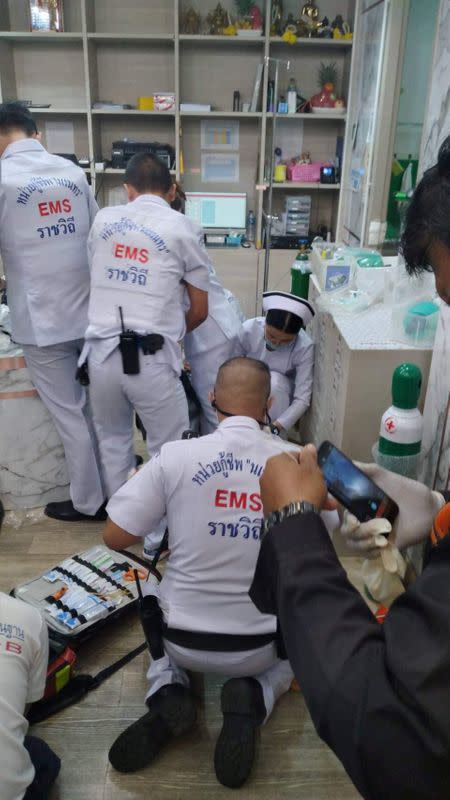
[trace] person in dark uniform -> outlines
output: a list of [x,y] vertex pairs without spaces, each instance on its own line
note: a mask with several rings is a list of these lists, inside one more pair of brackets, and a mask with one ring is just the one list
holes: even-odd
[[[296,460],[286,453],[268,460],[261,482],[261,494],[269,529],[262,543],[250,595],[260,612],[277,614],[287,654],[303,692],[317,732],[339,758],[364,800],[447,800],[450,796],[450,535],[450,504],[444,505],[434,520],[430,558],[421,576],[392,605],[383,625],[379,625],[358,591],[349,582],[317,511],[323,508],[328,494],[313,446],[307,446]],[[272,514],[283,508],[286,516],[278,523]],[[415,482],[409,481],[409,491],[413,491]],[[412,497],[404,497],[405,506]],[[419,493],[425,488],[416,484]]]
[[[273,523],[262,543],[250,595],[260,612],[277,614],[288,657],[301,686],[317,732],[340,759],[359,792],[368,800],[446,800],[450,797],[450,503],[441,505],[436,495],[421,484],[384,471],[385,489],[398,502],[400,513],[392,534],[399,549],[417,540],[420,532],[416,522],[420,518],[423,540],[430,534],[428,557],[422,574],[392,605],[382,627],[377,623],[361,596],[349,582],[318,514],[306,502],[320,510],[326,500],[326,489],[313,447],[306,447],[297,462],[284,454],[268,461],[260,483],[265,516],[292,503],[281,521]],[[440,147],[437,164],[426,172],[413,194],[402,239],[402,250],[409,274],[433,270],[439,296],[450,306],[450,136]],[[391,491],[397,485],[398,496]]]

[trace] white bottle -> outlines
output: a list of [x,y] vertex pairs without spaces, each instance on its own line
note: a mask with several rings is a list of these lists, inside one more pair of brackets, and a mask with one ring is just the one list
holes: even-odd
[[421,444],[423,429],[423,417],[417,406],[421,389],[422,377],[420,369],[414,364],[405,363],[396,368],[393,375],[392,388],[392,405],[386,410],[381,419],[380,434],[378,444],[377,463],[394,472],[414,478],[416,478],[420,459]]
[[289,82],[287,94],[287,98],[288,112],[290,114],[295,114],[297,109],[297,90],[294,78],[291,78]]

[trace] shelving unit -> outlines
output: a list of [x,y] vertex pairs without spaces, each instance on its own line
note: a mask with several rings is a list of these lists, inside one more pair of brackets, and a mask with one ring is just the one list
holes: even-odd
[[[267,183],[267,164],[273,114],[267,111],[267,91],[270,68],[264,70],[261,98],[256,112],[232,112],[233,92],[239,89],[241,102],[251,102],[257,66],[268,58],[290,59],[291,71],[281,73],[281,92],[292,75],[302,96],[309,97],[318,90],[316,75],[321,60],[337,62],[340,76],[338,91],[348,98],[352,58],[351,40],[300,39],[292,46],[270,32],[272,0],[256,0],[265,18],[265,34],[258,38],[182,34],[179,29],[179,16],[191,0],[63,0],[65,33],[29,32],[28,0],[2,0],[0,7],[0,96],[2,100],[18,98],[52,106],[32,109],[45,144],[57,140],[64,128],[72,149],[78,156],[90,159],[89,177],[100,203],[119,202],[124,170],[96,170],[95,163],[110,158],[113,141],[125,138],[170,143],[176,151],[176,177],[182,180],[186,191],[246,191],[249,207],[257,212],[257,238],[260,242]],[[347,136],[347,115],[296,114],[279,116],[278,137],[294,142],[286,157],[307,150],[315,161],[334,158],[337,136]],[[239,182],[202,183],[200,134],[202,119],[239,121]],[[340,186],[289,182],[275,185],[274,201],[276,214],[282,211],[285,192],[311,192],[313,225],[323,223],[334,230],[340,201]],[[177,103],[174,112],[141,111],[137,109],[93,109],[96,100],[137,106],[138,97],[151,95],[156,91],[174,91]],[[354,26],[360,0],[322,0],[319,11],[331,19],[339,12]],[[180,111],[180,102],[212,103],[212,112]],[[194,4],[203,17],[216,6],[216,0],[194,0]],[[298,0],[283,0],[284,14],[299,14]],[[222,6],[234,14],[234,0],[222,0]],[[184,163],[184,176],[180,175],[180,163]]]

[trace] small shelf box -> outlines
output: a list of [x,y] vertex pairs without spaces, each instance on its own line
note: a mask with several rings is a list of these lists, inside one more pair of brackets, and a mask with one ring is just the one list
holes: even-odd
[[321,162],[315,162],[308,164],[299,164],[291,163],[287,165],[287,180],[295,182],[307,182],[316,183],[320,182],[320,173],[321,167],[330,166],[329,162],[319,161]]

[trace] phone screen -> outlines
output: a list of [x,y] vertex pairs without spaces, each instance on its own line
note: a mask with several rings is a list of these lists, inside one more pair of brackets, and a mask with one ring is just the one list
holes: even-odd
[[337,499],[361,521],[377,517],[385,517],[392,522],[398,514],[398,506],[382,490],[360,470],[340,451],[329,442],[324,442],[319,449],[318,456],[318,461],[324,475],[329,492]]

